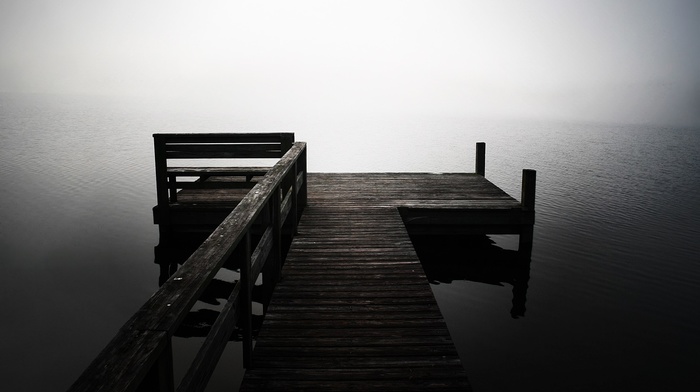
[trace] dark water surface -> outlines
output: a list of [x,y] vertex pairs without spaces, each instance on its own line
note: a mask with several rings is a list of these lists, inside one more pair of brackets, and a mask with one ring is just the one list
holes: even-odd
[[[538,170],[535,237],[531,263],[524,269],[507,258],[518,239],[505,236],[475,239],[447,238],[440,253],[431,241],[415,241],[423,262],[440,263],[432,286],[476,391],[640,390],[683,389],[699,383],[700,323],[700,130],[641,126],[415,117],[317,117],[308,113],[292,118],[249,118],[242,114],[196,112],[162,103],[79,97],[0,95],[0,239],[1,389],[11,391],[65,390],[131,315],[157,289],[158,268],[153,262],[153,248],[158,242],[157,228],[152,224],[151,208],[155,202],[152,138],[154,132],[212,132],[291,131],[308,144],[310,171],[473,171],[474,142],[487,141],[486,177],[510,194],[519,197],[521,168]],[[197,344],[195,339],[179,345],[182,352]]]

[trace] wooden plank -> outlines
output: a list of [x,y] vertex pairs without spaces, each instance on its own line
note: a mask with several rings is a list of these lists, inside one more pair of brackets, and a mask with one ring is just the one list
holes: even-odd
[[[417,392],[430,391],[461,391],[470,390],[469,382],[462,380],[451,380],[432,377],[428,380],[420,380],[409,374],[404,374],[400,381],[392,379],[382,380],[333,380],[329,381],[323,380],[315,380],[309,381],[303,380],[291,380],[259,377],[256,384],[241,389],[241,391],[324,391],[347,391],[372,392],[413,391]],[[307,373],[299,373],[302,377]],[[387,373],[382,370],[380,374]],[[407,364],[414,366],[416,364]]]
[[156,133],[153,137],[167,143],[191,143],[194,139],[201,143],[275,143],[273,142],[281,143],[283,138],[294,138],[293,133]]
[[[462,365],[458,356],[440,356],[438,361],[435,356],[428,355],[412,356],[406,357],[389,355],[381,357],[364,358],[360,356],[319,357],[313,356],[305,357],[298,360],[273,355],[271,356],[255,356],[255,368],[246,373],[241,389],[245,390],[247,379],[254,377],[258,369],[303,369],[376,369],[403,368],[407,377],[410,375],[410,366],[421,366],[437,368]],[[463,369],[460,373],[464,376]]]
[[243,189],[250,190],[255,186],[256,182],[236,182],[230,181],[226,182],[214,181],[194,182],[170,181],[168,186],[180,189]]
[[[388,311],[380,306],[376,306],[376,311],[373,307],[364,305],[363,306],[349,307],[345,310],[337,306],[317,306],[321,310],[308,309],[314,305],[307,305],[305,311],[300,310],[301,306],[277,306],[273,308],[275,312],[265,319],[283,321],[287,318],[292,317],[302,320],[329,320],[352,319],[365,320],[379,317],[383,320],[389,320],[409,318],[416,319],[442,319],[441,314],[432,307],[432,304],[412,304],[403,306],[411,310],[397,311]],[[333,309],[330,311],[323,311],[328,309]],[[377,315],[381,312],[380,316]]]
[[339,345],[327,346],[321,346],[312,341],[302,345],[294,346],[279,346],[268,344],[256,347],[256,358],[263,358],[267,357],[279,359],[286,358],[295,361],[304,361],[310,357],[312,362],[321,359],[349,359],[353,357],[358,357],[370,360],[375,358],[418,357],[432,357],[439,358],[447,356],[455,357],[454,342],[412,345],[370,346],[361,345],[359,340],[356,346]]
[[393,328],[371,327],[359,329],[344,327],[317,329],[294,328],[279,325],[269,327],[265,325],[267,331],[276,338],[285,337],[291,337],[312,339],[319,338],[319,339],[328,337],[333,338],[353,337],[370,338],[396,337],[396,338],[416,336],[445,336],[446,331],[442,326],[432,328],[428,327],[418,328],[402,326]]
[[[276,369],[272,371],[261,370],[255,375],[261,379],[276,379],[274,378],[289,380],[326,380],[330,381],[339,380],[375,380],[379,379],[390,380],[399,380],[405,377],[406,373],[400,370],[388,368],[349,369],[332,368],[320,370],[308,369],[304,370],[300,369]],[[436,369],[429,365],[411,369],[415,377],[437,376],[441,378],[454,378],[458,373],[454,371],[459,369],[457,366],[447,366],[441,369]]]
[[228,159],[251,158],[280,158],[283,154],[281,149],[272,149],[248,151],[244,150],[228,151],[230,150],[215,152],[198,149],[189,149],[187,150],[166,151],[166,157],[169,159]]
[[244,153],[267,152],[274,151],[278,153],[282,150],[279,143],[264,143],[246,144],[232,143],[228,144],[222,143],[213,144],[191,143],[186,143],[178,144],[166,143],[166,152],[170,153],[181,152],[185,152],[212,153],[211,157],[215,157],[219,152]]
[[204,175],[223,176],[264,176],[272,167],[167,167],[167,174],[175,174],[179,176],[200,176]]

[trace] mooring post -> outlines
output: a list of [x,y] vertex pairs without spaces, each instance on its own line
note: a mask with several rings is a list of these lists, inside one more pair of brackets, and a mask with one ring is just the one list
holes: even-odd
[[536,181],[536,171],[531,169],[523,169],[522,176],[522,185],[521,202],[523,210],[530,211],[534,211],[535,203]]
[[485,176],[485,151],[486,149],[485,142],[476,142],[476,165],[475,172],[480,175]]
[[535,203],[536,185],[536,171],[531,169],[524,169],[522,173],[522,180],[521,203],[522,209],[524,213],[532,215],[532,223],[524,225],[521,230],[519,242],[519,251],[521,254],[529,259],[531,255],[533,238],[534,216]]

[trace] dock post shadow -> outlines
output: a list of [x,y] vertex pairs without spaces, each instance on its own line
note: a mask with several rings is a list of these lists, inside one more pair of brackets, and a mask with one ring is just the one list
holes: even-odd
[[511,317],[515,319],[525,316],[527,293],[529,287],[530,271],[530,259],[524,259],[517,250],[504,249],[496,244],[489,236],[469,234],[463,235],[456,234],[452,235],[411,235],[411,240],[430,284],[434,285],[451,284],[456,281],[463,281],[498,286],[503,286],[507,284],[512,286],[512,306],[510,310]]

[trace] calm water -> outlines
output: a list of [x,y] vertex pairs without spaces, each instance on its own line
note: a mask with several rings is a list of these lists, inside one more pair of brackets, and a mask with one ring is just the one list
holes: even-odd
[[281,118],[253,118],[240,114],[178,108],[166,102],[143,102],[97,98],[0,95],[0,237],[1,255],[0,344],[2,390],[15,391],[65,390],[128,318],[157,288],[158,268],[153,262],[153,248],[159,241],[150,210],[155,201],[151,133],[160,132],[292,131],[309,144],[310,171],[473,171],[474,142],[487,141],[486,176],[509,193],[519,197],[521,168],[538,170],[535,238],[527,285],[524,316],[512,318],[513,288],[496,255],[514,247],[518,239],[496,235],[482,259],[467,256],[458,245],[439,258],[464,262],[467,271],[432,286],[476,391],[640,390],[679,389],[700,383],[700,300],[700,129],[520,121],[495,121],[439,117],[317,116],[313,113]]

